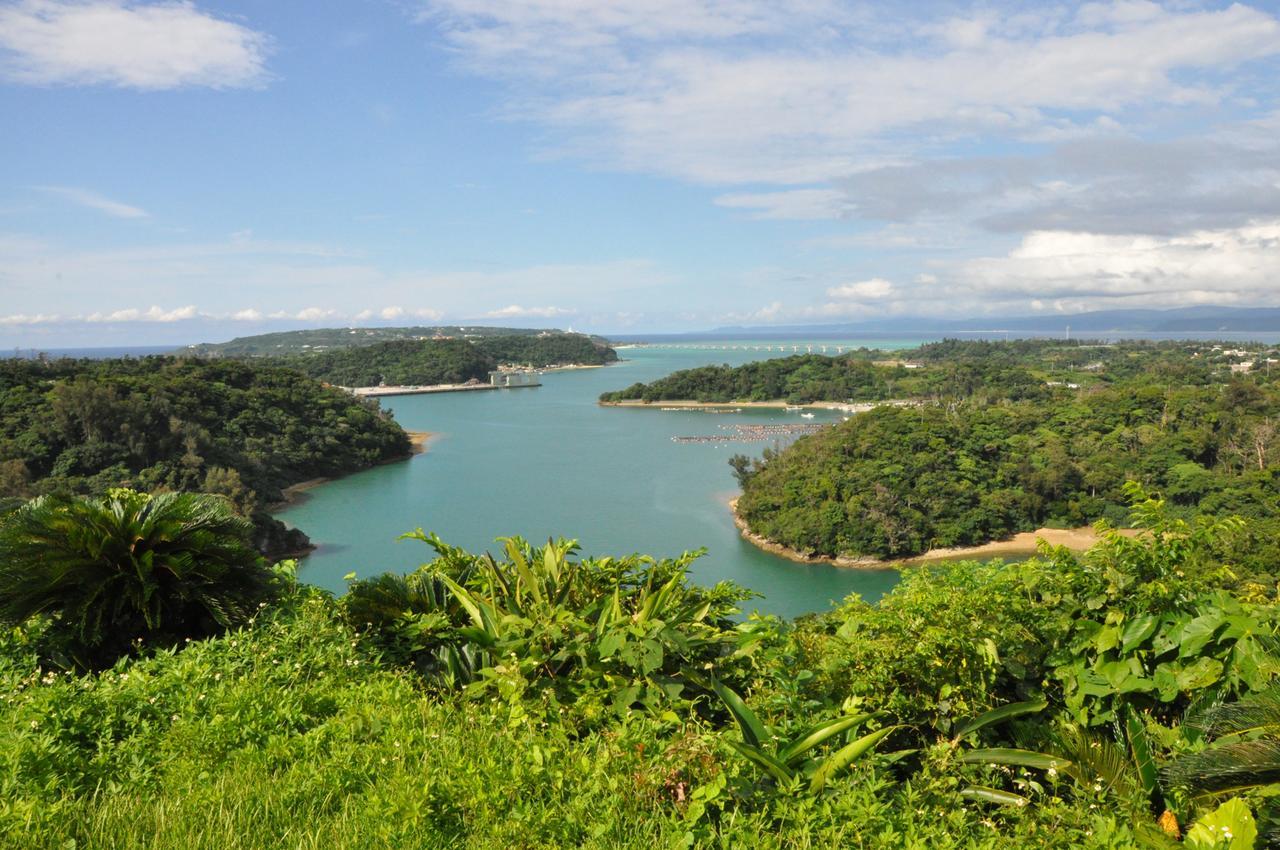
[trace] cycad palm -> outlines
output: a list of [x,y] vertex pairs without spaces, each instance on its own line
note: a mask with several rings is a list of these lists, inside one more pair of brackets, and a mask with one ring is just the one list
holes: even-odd
[[78,664],[89,667],[111,662],[139,638],[148,643],[174,642],[182,638],[203,636],[247,619],[268,590],[270,574],[250,544],[251,525],[235,514],[225,499],[202,494],[170,493],[151,496],[127,490],[114,490],[100,498],[46,496],[32,501],[7,517],[0,526],[0,621],[19,624],[40,613],[54,616],[53,631],[66,641],[66,649]]
[[1215,739],[1213,744],[1199,752],[1178,758],[1164,771],[1171,781],[1203,797],[1230,795],[1256,789],[1265,789],[1259,796],[1260,829],[1267,847],[1280,846],[1280,807],[1274,802],[1280,786],[1280,686],[1273,686],[1266,691],[1255,693],[1235,703],[1223,704],[1211,710],[1207,716],[1206,734]]
[[1166,771],[1174,782],[1204,794],[1225,793],[1280,783],[1280,686],[1250,696],[1238,702],[1218,706],[1209,713],[1206,733],[1217,740],[1215,744],[1199,752],[1179,758]]

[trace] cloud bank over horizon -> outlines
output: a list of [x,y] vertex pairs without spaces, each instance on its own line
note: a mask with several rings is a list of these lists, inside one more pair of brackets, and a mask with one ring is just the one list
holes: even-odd
[[[156,329],[187,321],[227,328],[271,322],[493,321],[567,323],[607,330],[686,330],[732,323],[800,323],[878,316],[1003,315],[1206,304],[1280,306],[1280,18],[1265,4],[1123,0],[1031,6],[1009,3],[868,4],[830,0],[416,0],[297,30],[286,12],[245,17],[210,2],[107,0],[0,0],[0,97],[39,98],[69,127],[88,102],[104,104],[89,120],[114,168],[87,169],[54,151],[38,173],[15,164],[0,188],[0,340],[87,324]],[[139,148],[126,123],[152,121],[159,98],[171,109],[226,110],[191,147]],[[371,187],[354,215],[349,172]],[[183,139],[158,117],[149,136]],[[171,163],[172,193],[152,172]],[[226,165],[200,173],[210,155]]]

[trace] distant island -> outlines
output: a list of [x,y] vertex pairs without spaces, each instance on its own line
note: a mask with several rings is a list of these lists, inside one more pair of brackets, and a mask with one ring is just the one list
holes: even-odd
[[[488,383],[490,372],[503,369],[538,369],[606,365],[618,360],[617,352],[601,337],[560,331],[441,327],[437,328],[393,328],[327,329],[288,332],[241,338],[217,345],[203,344],[182,349],[183,355],[207,358],[268,359],[330,384],[348,388],[388,386],[431,386]],[[458,331],[459,335],[447,335],[445,331]]]
[[571,331],[480,326],[414,326],[410,327],[359,327],[325,328],[278,332],[236,338],[224,343],[200,343],[179,348],[175,354],[209,357],[271,357],[296,354],[309,354],[335,349],[345,349],[395,341],[453,340],[488,341],[504,338],[584,337],[598,346],[608,347],[608,340],[594,335],[576,334]]

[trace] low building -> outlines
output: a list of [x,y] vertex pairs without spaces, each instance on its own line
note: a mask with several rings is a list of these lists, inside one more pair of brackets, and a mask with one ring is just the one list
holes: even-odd
[[540,374],[532,370],[499,370],[488,373],[491,386],[505,388],[532,387],[540,386]]

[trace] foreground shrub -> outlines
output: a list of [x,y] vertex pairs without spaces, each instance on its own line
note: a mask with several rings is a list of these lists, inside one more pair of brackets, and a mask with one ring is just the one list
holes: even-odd
[[187,493],[145,494],[119,488],[100,498],[45,496],[26,504],[0,522],[0,622],[16,626],[42,614],[53,618],[47,632],[54,662],[86,668],[106,666],[140,645],[171,645],[184,639],[208,636],[247,620],[269,592],[271,573],[250,544],[251,526],[220,497]]
[[493,693],[514,704],[527,695],[541,694],[555,707],[572,707],[576,715],[591,722],[607,711],[623,713],[635,706],[655,711],[687,705],[698,694],[706,694],[707,676],[738,644],[732,616],[749,593],[727,582],[706,590],[688,583],[688,567],[698,552],[663,560],[637,556],[621,558],[576,558],[575,542],[549,542],[539,551],[517,537],[504,540],[504,560],[468,554],[420,531],[407,536],[430,544],[438,557],[409,577],[387,575],[353,583],[343,603],[350,623],[368,628],[372,639],[394,658],[410,661],[435,681],[448,685],[466,685],[470,694]]

